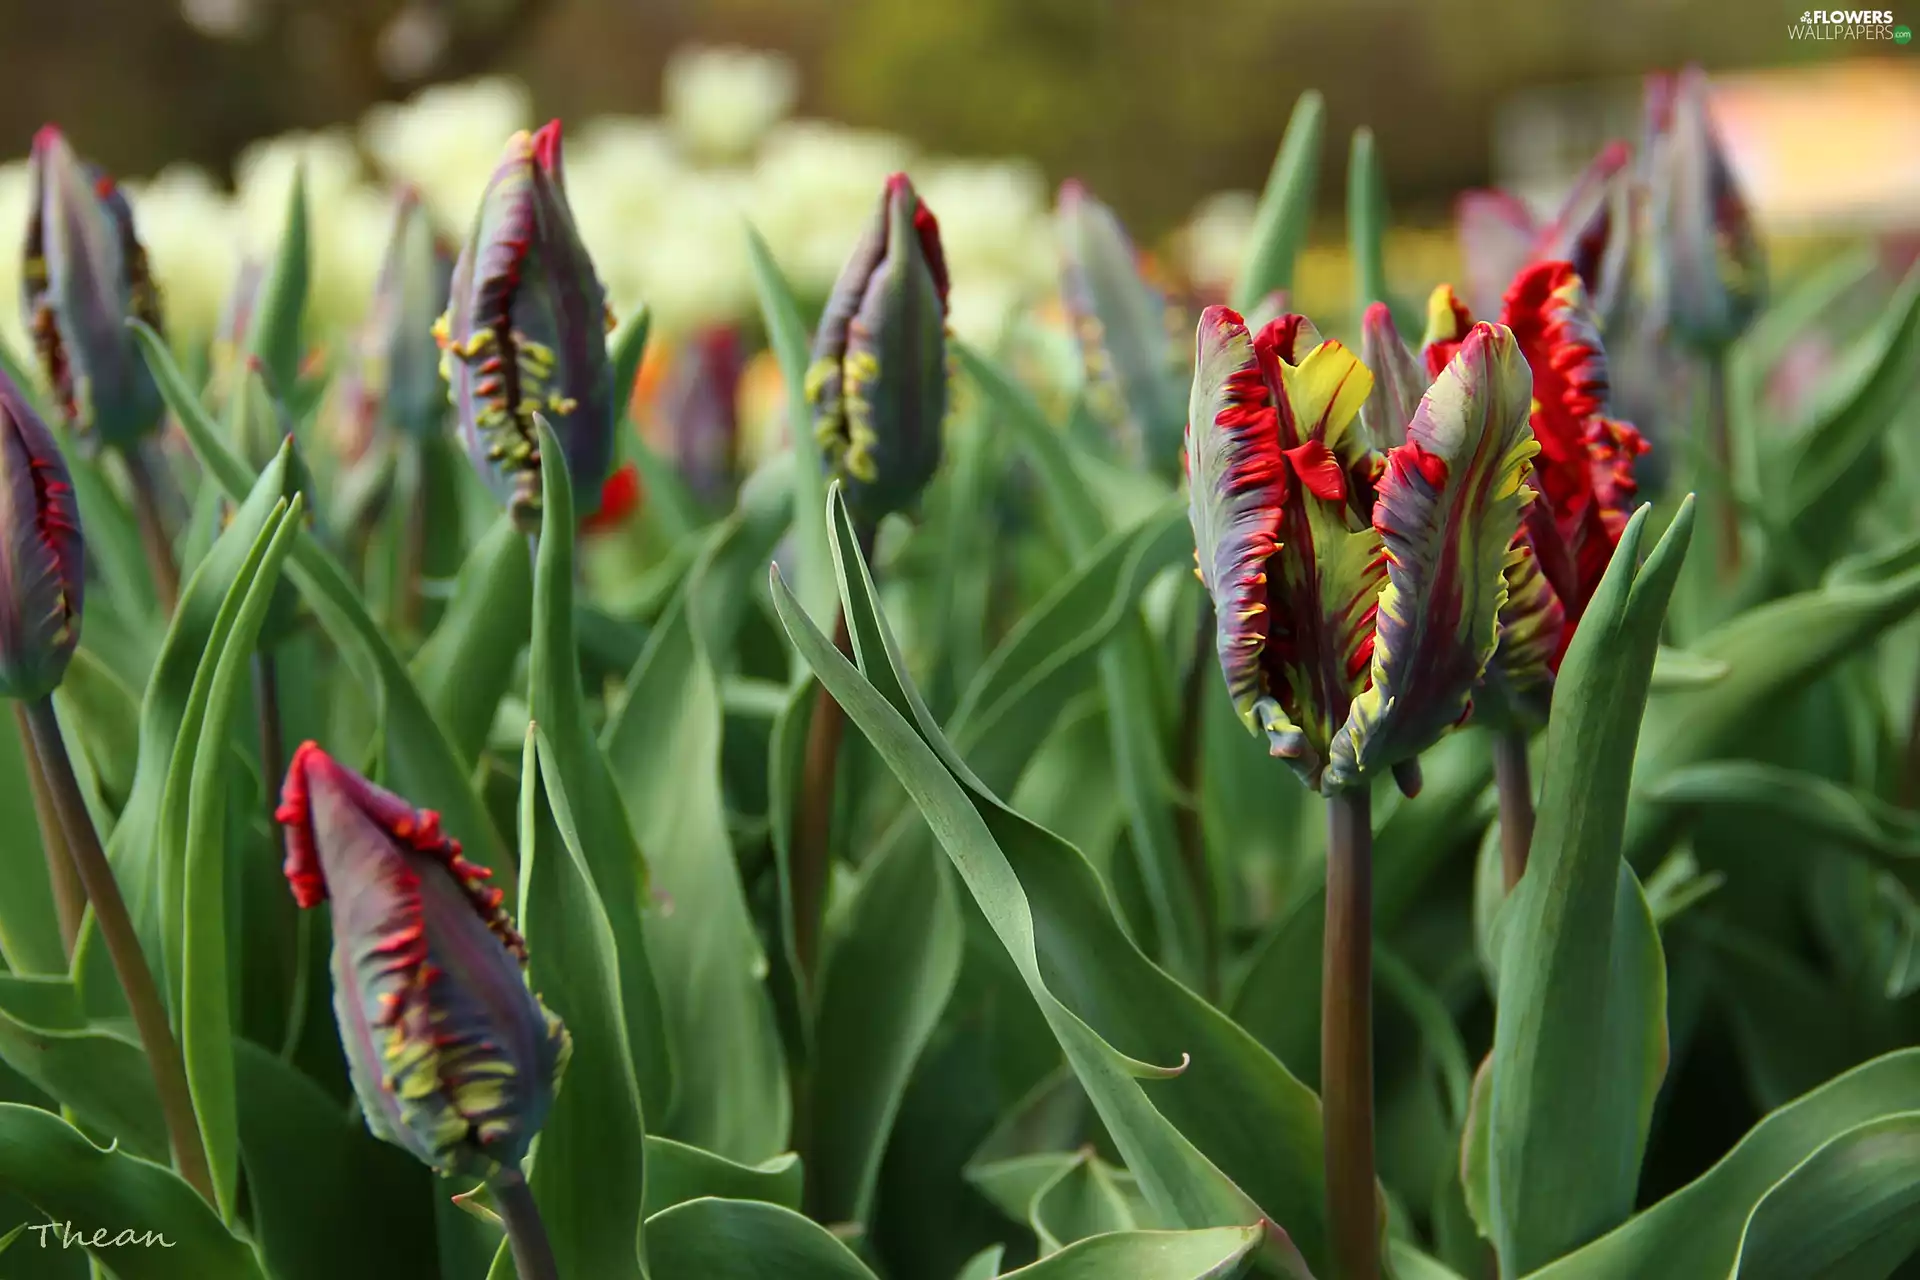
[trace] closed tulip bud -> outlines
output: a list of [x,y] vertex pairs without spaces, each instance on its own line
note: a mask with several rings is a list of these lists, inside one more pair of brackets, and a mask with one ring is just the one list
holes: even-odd
[[4,373],[0,373],[0,696],[26,701],[46,696],[60,683],[79,638],[84,576],[84,550],[77,504],[67,469],[51,433]]
[[605,338],[612,322],[606,297],[575,224],[564,190],[559,121],[552,122],[533,134],[515,133],[486,190],[470,236],[455,265],[447,310],[435,327],[456,418],[472,461],[519,526],[531,532],[539,527],[541,482],[536,414],[547,418],[561,444],[582,518],[590,517],[612,463],[617,408]]
[[920,200],[904,173],[888,178],[878,211],[835,283],[821,320],[806,381],[806,394],[813,411],[813,428],[829,473],[840,480],[852,515],[863,527],[873,528],[883,516],[913,504],[938,467],[950,388],[946,331],[948,276],[936,218]]
[[157,295],[125,196],[106,173],[78,158],[58,129],[48,125],[35,136],[29,164],[32,204],[29,211],[23,278],[23,311],[46,377],[69,424],[90,446],[126,446],[155,429],[161,418],[164,403],[126,322],[136,318],[158,330],[160,324]]
[[354,1087],[370,1130],[444,1174],[488,1178],[517,1167],[546,1118],[571,1045],[565,1028],[531,990],[526,970],[526,948],[486,871],[466,861],[433,812],[422,812],[352,772],[309,741],[293,757],[276,816],[286,830],[286,876],[302,908],[331,898],[336,1019]]
[[1762,306],[1765,292],[1765,265],[1746,205],[1709,115],[1706,77],[1699,67],[1648,77],[1645,95],[1647,137],[1645,151],[1652,279],[1666,320],[1676,335],[1694,347],[1709,350],[1723,348],[1742,332]]
[[366,435],[380,428],[421,439],[437,435],[446,421],[447,395],[439,371],[439,354],[433,327],[450,294],[454,257],[451,247],[437,232],[417,193],[409,187],[397,197],[392,231],[376,280],[372,300],[359,335],[353,378],[358,406],[368,418]]

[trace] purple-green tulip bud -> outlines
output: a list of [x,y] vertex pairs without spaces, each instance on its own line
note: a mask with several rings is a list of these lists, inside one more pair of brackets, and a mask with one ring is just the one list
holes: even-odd
[[418,438],[436,437],[445,423],[448,399],[439,368],[440,353],[432,329],[450,294],[454,257],[450,246],[437,232],[416,191],[407,187],[397,196],[393,229],[376,279],[372,301],[357,341],[357,364],[353,372],[355,410],[366,418],[363,439],[379,428]]
[[559,121],[553,121],[533,134],[515,133],[486,190],[472,232],[454,267],[448,309],[433,329],[443,352],[441,367],[470,458],[519,527],[531,532],[539,528],[541,484],[536,414],[548,418],[561,445],[582,519],[593,515],[613,458],[617,414],[612,369],[604,341],[613,322],[604,291],[575,225],[564,191]]
[[1766,285],[1761,250],[1744,201],[1709,115],[1706,77],[1697,66],[1676,73],[1650,76],[1646,83],[1646,161],[1651,263],[1667,323],[1690,346],[1710,350],[1723,348],[1745,329],[1762,306]]
[[160,330],[158,298],[126,199],[109,175],[78,158],[57,128],[49,124],[35,136],[29,163],[31,194],[23,277],[23,314],[48,382],[68,423],[88,445],[125,447],[153,430],[161,420],[164,402],[126,322],[134,317]]
[[77,503],[67,468],[50,430],[4,373],[0,372],[0,696],[26,701],[46,696],[60,683],[79,638],[84,578],[84,550]]
[[949,366],[946,339],[948,276],[936,218],[918,197],[905,174],[888,178],[877,213],[836,281],[820,323],[804,388],[813,413],[813,429],[829,475],[840,480],[853,517],[869,529],[887,514],[911,507],[938,467],[948,403]]
[[275,817],[286,829],[285,875],[301,908],[332,899],[334,1007],[350,1075],[370,1130],[444,1174],[485,1178],[519,1165],[547,1116],[571,1046],[567,1031],[530,988],[525,946],[486,871],[462,858],[460,844],[442,833],[437,813],[418,810],[333,760],[316,743],[306,742],[294,755]]

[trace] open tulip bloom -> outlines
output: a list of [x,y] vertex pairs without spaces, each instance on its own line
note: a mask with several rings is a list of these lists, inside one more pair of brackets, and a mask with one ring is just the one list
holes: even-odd
[[1417,402],[1403,377],[1389,388],[1411,412],[1364,425],[1359,420],[1376,378],[1342,343],[1322,340],[1304,316],[1284,315],[1252,334],[1237,312],[1212,306],[1201,317],[1186,453],[1198,574],[1214,603],[1220,664],[1239,717],[1308,784],[1331,802],[1323,988],[1322,1073],[1329,1228],[1339,1275],[1379,1275],[1372,1118],[1370,785],[1381,773],[1402,766],[1466,718],[1498,639],[1498,618],[1509,594],[1505,572],[1527,500],[1530,461],[1538,449],[1528,422],[1533,382],[1514,333],[1504,326],[1472,325]]

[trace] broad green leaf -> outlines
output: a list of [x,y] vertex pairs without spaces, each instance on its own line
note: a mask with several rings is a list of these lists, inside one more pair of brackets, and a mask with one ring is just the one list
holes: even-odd
[[1855,378],[1830,399],[1821,415],[1780,462],[1784,496],[1783,557],[1807,547],[1827,549],[1826,559],[1841,546],[1862,497],[1884,477],[1886,466],[1881,441],[1907,410],[1920,370],[1920,267],[1911,270],[1872,333],[1865,339],[1864,358],[1855,365]]
[[846,1246],[819,1225],[789,1209],[759,1201],[706,1198],[679,1204],[646,1220],[648,1250],[663,1277],[709,1280],[874,1280],[873,1274]]
[[963,924],[946,863],[925,841],[900,840],[868,862],[823,971],[810,1065],[812,1142],[809,1151],[809,1212],[824,1221],[868,1222],[881,1159],[909,1076],[940,1019],[960,970],[963,946]]
[[1069,1244],[1096,1236],[1134,1230],[1141,1226],[1116,1171],[1088,1150],[1073,1158],[1033,1196],[1030,1207],[1030,1223],[1039,1241],[1042,1255],[1054,1254]]
[[[1126,937],[1094,872],[1079,853],[1005,807],[965,769],[901,670],[897,649],[874,605],[871,584],[842,504],[832,504],[845,612],[864,673],[855,670],[808,620],[776,573],[774,601],[789,634],[812,668],[908,789],[996,933],[1157,1213],[1186,1227],[1241,1226],[1267,1217],[1284,1227],[1309,1257],[1319,1255],[1324,1234],[1318,1109],[1312,1095],[1232,1023],[1152,965]],[[1275,1262],[1303,1273],[1292,1246],[1275,1235]]]
[[1760,762],[1728,760],[1682,768],[1651,787],[1646,798],[1655,803],[1695,810],[1733,808],[1789,823],[1793,829],[1816,837],[1822,844],[1843,848],[1892,871],[1911,887],[1920,887],[1920,816],[1819,776]]
[[1656,693],[1705,687],[1723,678],[1730,671],[1727,663],[1702,657],[1687,650],[1671,648],[1663,645],[1656,652],[1650,688]]
[[[1634,770],[1635,791],[1648,794],[1666,777],[1688,765],[1736,752],[1778,712],[1784,700],[1920,609],[1920,569],[1876,583],[1830,585],[1764,604],[1739,614],[1688,646],[1699,658],[1725,664],[1728,674],[1703,688],[1665,691],[1648,704]],[[1647,866],[1665,851],[1677,814],[1667,806],[1635,805],[1630,814],[1625,848],[1635,866]]]
[[75,650],[55,697],[61,719],[86,756],[104,799],[118,812],[129,795],[138,756],[139,697],[105,661],[84,644]]
[[[1172,807],[1171,775],[1163,751],[1165,738],[1158,713],[1162,683],[1154,666],[1150,638],[1137,611],[1121,621],[1098,657],[1101,687],[1106,697],[1113,760],[1139,871],[1145,885],[1161,958],[1177,974],[1198,974],[1201,965],[1197,900],[1181,866]],[[1066,436],[1053,430],[1028,394],[991,363],[961,343],[954,346],[960,363],[982,392],[1002,410],[1045,484],[1066,550],[1077,561],[1086,560],[1107,535],[1106,519],[1092,500],[1084,477],[1089,469]]]
[[[254,571],[263,537],[282,500],[288,458],[284,451],[262,474],[184,587],[140,705],[138,759],[127,801],[106,848],[149,959],[159,965],[167,955],[161,937],[178,938],[177,927],[163,922],[162,810],[171,769],[183,752],[191,760],[191,744],[183,740],[189,732],[198,736],[199,713],[188,714],[193,685],[202,658],[231,625],[231,617],[222,611],[235,584]],[[163,992],[175,991],[178,968],[163,967]],[[115,985],[111,975],[105,975],[105,985]]]
[[[521,900],[534,989],[569,1029],[573,1047],[551,1113],[534,1152],[529,1182],[551,1236],[561,1275],[624,1280],[643,1280],[648,1273],[641,1229],[646,1193],[645,1131],[641,1092],[630,1050],[616,936],[584,853],[556,754],[541,730],[534,730],[523,753],[520,802]],[[512,1275],[504,1242],[492,1275]]]
[[247,1040],[234,1040],[241,1155],[245,1166],[254,1233],[275,1280],[340,1280],[344,1277],[430,1276],[435,1264],[434,1201],[448,1194],[447,1186],[400,1148],[375,1139],[362,1122],[296,1068]]
[[646,650],[626,682],[625,700],[612,712],[600,739],[640,847],[649,850],[652,887],[665,905],[647,924],[645,937],[679,1082],[673,1108],[655,1127],[677,1139],[735,1160],[760,1161],[785,1150],[791,1116],[785,1063],[766,981],[769,964],[756,933],[734,856],[721,784],[723,715],[718,683],[707,650],[693,628],[684,595],[652,633]]
[[1325,102],[1316,90],[1303,93],[1295,105],[1257,209],[1249,250],[1231,293],[1232,306],[1244,313],[1258,306],[1272,291],[1292,289],[1296,257],[1304,246],[1313,211],[1315,189],[1325,126]]
[[304,511],[303,495],[297,495],[277,520],[270,521],[267,542],[225,642],[201,663],[209,684],[204,716],[191,764],[182,870],[182,987],[178,1021],[186,1075],[221,1215],[231,1223],[236,1212],[239,1175],[239,1132],[234,1091],[233,1018],[228,967],[227,794],[229,780],[227,731],[243,679],[249,674],[256,642]]
[[[1914,1225],[1912,1198],[1920,1176],[1915,1167],[1914,1116],[1920,1109],[1920,1050],[1905,1050],[1866,1063],[1768,1115],[1706,1173],[1601,1238],[1533,1273],[1529,1280],[1803,1280],[1811,1276],[1887,1276],[1894,1261],[1872,1251],[1874,1233],[1889,1225],[1884,1215],[1897,1212],[1906,1231]],[[1829,1270],[1856,1248],[1866,1251],[1856,1262],[1880,1258],[1881,1268]],[[1811,1250],[1774,1256],[1793,1269],[1776,1270],[1758,1246]],[[1781,1241],[1782,1227],[1800,1231],[1797,1241]],[[1749,1232],[1755,1233],[1754,1247],[1742,1255]]]
[[10,834],[0,842],[0,882],[6,885],[6,893],[0,893],[0,957],[14,974],[66,974],[68,965],[54,910],[51,884],[34,801],[24,725],[15,714],[15,725],[0,725],[0,829]]
[[[159,893],[160,948],[165,961],[161,977],[177,1029],[182,1016],[187,932],[187,883],[194,850],[191,844],[192,784],[201,742],[207,735],[207,711],[213,695],[218,662],[235,630],[251,589],[286,518],[286,504],[277,502],[227,591],[209,632],[185,699],[178,733],[168,765],[157,814],[156,844]],[[214,749],[224,752],[229,745],[223,726],[215,726]]]
[[[121,1280],[266,1280],[250,1247],[230,1233],[197,1193],[168,1168],[123,1152],[98,1148],[57,1116],[31,1107],[0,1103],[0,1187],[28,1199],[51,1220],[87,1233],[88,1252]],[[171,1247],[158,1244],[162,1235]]]
[[134,1027],[127,1019],[88,1020],[73,986],[65,977],[0,974],[0,1060],[72,1112],[78,1123],[122,1143],[131,1153],[163,1162],[168,1159],[169,1145],[153,1077]]
[[823,626],[830,625],[835,604],[832,563],[827,535],[810,517],[824,505],[826,491],[819,448],[812,430],[812,412],[804,388],[810,358],[808,328],[791,287],[761,235],[749,225],[746,236],[749,260],[768,340],[779,367],[785,390],[785,415],[793,445],[792,477],[796,575],[810,617]]
[[1263,1227],[1255,1226],[1172,1232],[1126,1231],[1088,1238],[1017,1271],[1006,1273],[1005,1280],[1197,1280],[1229,1280],[1243,1274],[1262,1242]]
[[1439,1261],[1428,1256],[1403,1240],[1396,1239],[1389,1241],[1390,1274],[1397,1280],[1464,1280],[1460,1275]]
[[1548,734],[1538,822],[1527,872],[1509,899],[1495,937],[1500,958],[1489,1100],[1490,1204],[1503,1277],[1521,1276],[1618,1224],[1631,1213],[1654,1103],[1666,1066],[1666,978],[1659,937],[1639,884],[1620,855],[1633,753],[1664,615],[1692,533],[1693,501],[1687,499],[1643,568],[1636,560],[1649,509],[1643,507],[1629,523],[1561,667]]
[[962,1268],[954,1280],[993,1280],[1000,1275],[1000,1269],[1005,1250],[1003,1245],[991,1245],[970,1259]]
[[[464,765],[427,709],[402,660],[366,610],[347,574],[310,531],[301,531],[291,552],[289,572],[333,639],[348,654],[363,659],[385,698],[382,737],[388,767],[387,785],[421,805],[441,813],[446,829],[462,841],[469,859],[488,867],[508,867],[507,848],[472,788]],[[189,387],[160,337],[137,322],[132,326],[169,406],[191,442],[210,479],[238,503],[256,480],[246,463],[233,453]]]
[[965,1180],[1012,1221],[1030,1227],[1037,1197],[1087,1156],[1085,1152],[1046,1151],[982,1161],[977,1158],[964,1169]]
[[764,1201],[797,1211],[801,1206],[803,1171],[798,1155],[788,1152],[751,1166],[733,1162],[711,1152],[649,1134],[646,1140],[645,1216],[649,1217],[677,1204],[708,1197]]
[[1169,505],[1156,515],[1099,543],[1012,629],[983,665],[947,724],[947,732],[972,769],[994,790],[1010,790],[1068,702],[1092,682],[1093,658],[1112,635],[1136,612],[1145,589],[1159,574],[1190,557],[1192,543],[1183,505]]
[[1347,211],[1348,245],[1354,268],[1354,317],[1360,317],[1373,302],[1391,303],[1385,263],[1385,242],[1389,219],[1384,183],[1373,132],[1362,126],[1352,134],[1347,173]]
[[529,658],[530,711],[551,748],[555,781],[565,787],[580,831],[580,845],[613,934],[631,1059],[651,1114],[669,1116],[675,1085],[661,997],[652,969],[642,921],[647,902],[648,869],[611,767],[592,731],[579,665],[575,628],[575,525],[571,484],[560,443],[542,419],[541,431],[542,469],[542,529],[534,556],[532,631]]
[[309,219],[304,166],[298,166],[290,184],[286,214],[274,258],[260,282],[245,341],[245,352],[259,359],[265,367],[274,394],[290,401],[299,381],[301,363],[305,353],[303,331],[310,276]]
[[532,594],[530,559],[526,539],[502,514],[459,571],[450,601],[437,627],[408,664],[424,702],[444,730],[460,760],[470,763],[478,758],[527,640]]

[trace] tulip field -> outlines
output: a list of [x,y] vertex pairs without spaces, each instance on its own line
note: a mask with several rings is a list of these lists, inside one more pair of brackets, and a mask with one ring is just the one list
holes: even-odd
[[[0,745],[0,1277],[31,1280],[1861,1280],[1920,1275],[1920,276],[1911,246],[1864,241],[1782,259],[1749,210],[1696,68],[1647,79],[1642,134],[1604,147],[1553,210],[1485,190],[1456,200],[1457,280],[1424,276],[1393,250],[1392,175],[1365,128],[1334,149],[1315,93],[1283,125],[1271,174],[1216,280],[1177,253],[1143,251],[1097,191],[1068,180],[1044,217],[954,236],[941,191],[913,161],[860,186],[853,220],[794,230],[823,177],[792,167],[791,218],[715,205],[678,255],[624,248],[619,163],[574,163],[567,125],[496,129],[472,112],[457,145],[487,153],[485,183],[385,174],[363,296],[342,320],[341,238],[374,190],[318,185],[310,149],[276,190],[270,253],[200,273],[142,233],[164,184],[119,183],[51,123],[24,162],[18,328],[0,350]],[[1302,315],[1315,202],[1343,181],[1348,299]],[[742,443],[749,401],[772,426]]]

